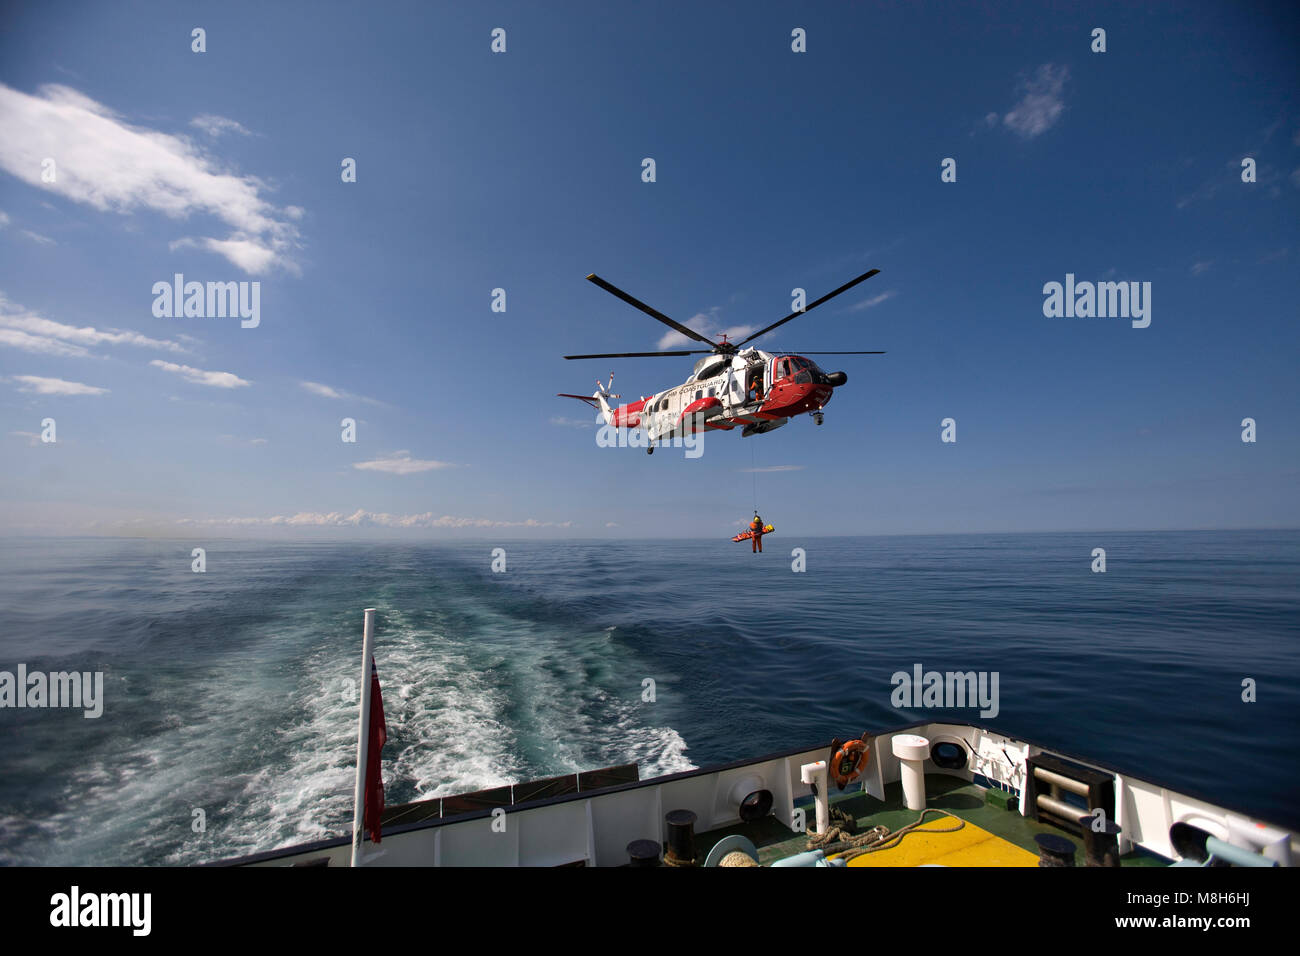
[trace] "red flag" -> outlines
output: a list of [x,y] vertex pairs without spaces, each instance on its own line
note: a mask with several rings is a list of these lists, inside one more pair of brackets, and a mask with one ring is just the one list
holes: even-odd
[[377,674],[372,656],[372,669],[369,734],[365,788],[364,826],[370,833],[372,841],[377,844],[381,842],[381,820],[384,809],[384,793],[381,772],[381,751],[387,738],[383,704]]

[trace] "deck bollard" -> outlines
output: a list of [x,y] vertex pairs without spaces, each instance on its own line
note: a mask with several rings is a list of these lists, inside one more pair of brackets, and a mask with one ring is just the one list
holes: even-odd
[[660,856],[661,847],[658,841],[643,839],[630,842],[627,846],[627,851],[629,855],[629,866],[634,867],[657,867],[661,865]]
[[1039,848],[1040,859],[1038,867],[1075,867],[1075,845],[1070,839],[1054,834],[1044,833],[1036,835],[1034,839]]
[[682,809],[671,811],[665,815],[665,821],[668,827],[668,846],[664,861],[670,865],[685,866],[694,866],[696,859],[696,853],[693,826],[697,819],[697,815],[693,811]]
[[1083,831],[1086,866],[1093,867],[1119,867],[1118,836],[1122,829],[1111,820],[1106,819],[1103,828],[1099,830],[1093,830],[1094,818],[1092,814],[1079,816],[1078,821]]

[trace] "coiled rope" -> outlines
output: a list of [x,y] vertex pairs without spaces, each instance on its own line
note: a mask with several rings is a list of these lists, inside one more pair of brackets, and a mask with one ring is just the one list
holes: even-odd
[[823,850],[827,857],[841,852],[846,862],[858,856],[898,846],[906,835],[911,832],[938,833],[955,832],[965,827],[965,822],[959,819],[955,827],[919,829],[929,813],[949,815],[937,808],[925,808],[916,820],[892,833],[887,826],[878,825],[860,834],[855,834],[856,822],[853,817],[838,808],[832,808],[830,814],[831,820],[825,833],[810,834],[807,849],[812,850]]

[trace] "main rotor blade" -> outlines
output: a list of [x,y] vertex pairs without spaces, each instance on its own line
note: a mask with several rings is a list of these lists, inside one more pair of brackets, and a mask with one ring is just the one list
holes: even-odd
[[875,354],[888,354],[884,351],[828,351],[809,352],[803,351],[793,351],[789,354],[794,354],[802,356],[815,355],[852,355]]
[[676,331],[694,340],[713,346],[715,342],[679,323],[594,274],[586,278],[590,281],[641,311],[672,328]]
[[801,312],[795,312],[767,327],[754,333],[736,345],[740,347],[794,319],[879,273],[879,269],[872,269],[865,273],[809,304]]
[[712,350],[685,350],[681,351],[639,352],[574,355],[563,356],[567,360],[613,358],[634,357],[650,357],[687,356],[697,354],[706,354]]

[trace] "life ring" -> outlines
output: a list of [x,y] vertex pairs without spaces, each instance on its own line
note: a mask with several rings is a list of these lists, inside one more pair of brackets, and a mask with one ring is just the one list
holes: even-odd
[[832,743],[832,756],[828,766],[828,772],[838,789],[842,790],[849,783],[858,778],[868,765],[870,756],[870,744],[862,738],[842,742],[836,737]]

